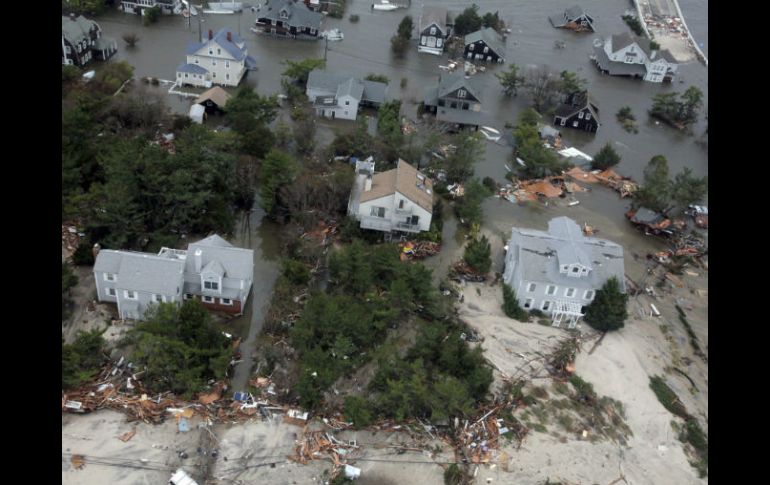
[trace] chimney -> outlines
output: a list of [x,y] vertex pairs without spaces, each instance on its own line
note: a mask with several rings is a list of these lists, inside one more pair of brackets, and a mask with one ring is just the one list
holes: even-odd
[[365,180],[364,192],[365,191],[367,192],[371,190],[372,186],[372,175],[370,174],[368,174]]
[[227,34],[227,40],[228,42],[232,42],[232,35],[230,31],[228,31]]
[[208,39],[211,40],[213,39],[213,31],[210,29],[209,28],[208,35]]
[[196,249],[194,255],[194,259],[195,271],[196,273],[200,273],[202,268],[202,250],[200,249]]
[[95,243],[92,249],[92,251],[94,259],[97,257],[100,251],[100,247],[101,248],[99,243]]

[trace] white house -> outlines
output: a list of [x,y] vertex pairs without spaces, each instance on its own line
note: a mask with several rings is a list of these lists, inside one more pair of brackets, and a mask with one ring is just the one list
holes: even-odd
[[119,9],[126,13],[131,13],[141,15],[145,15],[144,11],[150,8],[159,7],[161,15],[162,13],[167,15],[177,13],[181,10],[181,0],[122,0]]
[[557,217],[549,221],[547,231],[518,228],[513,228],[507,249],[503,279],[515,292],[518,301],[525,310],[539,310],[551,316],[553,326],[559,327],[563,322],[567,322],[569,328],[574,328],[585,313],[585,307],[592,302],[598,289],[611,277],[617,278],[621,291],[625,291],[625,278],[623,252],[622,246],[606,240],[585,236],[576,222],[566,217]]
[[400,158],[396,169],[374,174],[374,162],[358,162],[356,166],[356,178],[348,206],[348,214],[360,221],[360,227],[385,232],[397,232],[416,233],[430,230],[433,206],[433,184],[431,180],[412,166]]
[[317,70],[310,71],[308,78],[306,93],[315,110],[317,115],[333,119],[356,120],[359,106],[367,106],[378,107],[384,100],[387,84],[379,82],[358,79],[348,75]]
[[418,52],[423,52],[441,56],[443,52],[445,40],[449,37],[450,33],[447,24],[447,19],[448,13],[446,8],[434,6],[425,6],[423,8],[419,23],[418,32],[420,36],[418,46]]
[[240,82],[246,71],[256,69],[256,62],[254,58],[248,55],[244,40],[234,33],[227,29],[221,29],[214,34],[212,30],[208,30],[208,40],[202,43],[191,43],[187,49],[187,60],[177,67],[176,78],[178,85],[190,85],[198,87],[209,87],[213,84],[228,86],[237,86]]
[[672,80],[678,66],[672,54],[667,50],[651,50],[649,39],[642,39],[627,33],[613,35],[601,45],[594,46],[594,53],[593,57],[602,72],[616,76],[626,76],[642,78],[646,81],[659,83]]

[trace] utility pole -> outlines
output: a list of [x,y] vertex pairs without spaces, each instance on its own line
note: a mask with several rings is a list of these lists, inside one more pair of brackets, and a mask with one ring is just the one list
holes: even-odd
[[328,45],[328,36],[324,36],[325,41],[324,58],[325,63],[327,59]]

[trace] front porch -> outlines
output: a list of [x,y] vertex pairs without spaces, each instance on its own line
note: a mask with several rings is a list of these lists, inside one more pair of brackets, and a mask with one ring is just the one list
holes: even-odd
[[557,327],[561,327],[562,323],[567,323],[567,329],[574,329],[577,325],[577,324],[584,315],[582,312],[582,305],[576,302],[564,300],[560,300],[555,302],[554,303],[551,312],[551,316],[552,326]]

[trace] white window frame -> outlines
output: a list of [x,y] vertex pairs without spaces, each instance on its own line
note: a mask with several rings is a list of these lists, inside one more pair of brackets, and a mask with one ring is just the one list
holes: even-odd
[[551,296],[555,295],[558,290],[558,287],[555,285],[548,285],[546,289],[546,294],[550,296]]
[[204,303],[213,303],[214,301],[214,297],[208,296],[203,296],[202,298]]
[[213,78],[216,78],[216,72],[213,72],[212,75]]
[[560,124],[561,126],[565,126],[566,124],[566,118],[561,118]]
[[194,299],[194,295],[190,293],[185,293],[184,296],[184,300],[187,300]]
[[216,60],[214,59],[212,59],[212,66],[216,66],[217,64],[216,65]]
[[431,36],[436,35],[436,30],[437,30],[435,26],[431,26],[430,30],[429,32]]
[[550,309],[551,305],[551,301],[548,300],[544,300],[541,305],[540,309],[542,310],[540,311],[547,311]]
[[311,35],[315,35],[316,33],[316,29],[314,28],[310,28],[309,32]]
[[576,119],[573,123],[573,127],[578,127],[579,123]]
[[209,48],[209,55],[213,55],[213,49],[211,48]]
[[583,119],[584,115],[584,112],[582,111],[580,111],[578,115],[579,120],[580,119]]
[[528,310],[533,308],[535,302],[533,298],[527,298],[524,303],[523,308]]
[[105,290],[107,296],[116,297],[117,295],[116,289],[112,287],[106,287]]
[[[163,303],[167,302],[167,299],[165,295],[159,294],[153,294],[152,297],[152,303]],[[157,297],[160,297],[160,301],[159,302]]]
[[230,63],[229,61],[225,61],[225,67],[228,68],[230,67]]
[[114,282],[116,281],[116,275],[113,273],[104,273],[104,279],[105,281]]
[[221,55],[221,48],[217,48],[217,55]]
[[594,298],[595,294],[594,290],[587,290],[584,292],[583,299],[587,300],[591,300]]
[[228,72],[226,75],[226,80],[229,80],[230,78],[230,76]]
[[[137,300],[138,298],[137,292],[132,290],[124,290],[124,296],[126,299],[133,300]],[[128,295],[130,294],[129,293],[133,294],[133,297]]]
[[[386,211],[384,207],[372,206],[370,212],[370,216],[372,217],[385,218]],[[379,215],[380,211],[381,208],[382,210],[382,215]]]
[[590,113],[586,113],[585,118],[586,121],[589,121],[591,119],[591,115]]
[[196,57],[194,57],[194,62],[195,64],[199,64],[199,59],[196,55]]
[[473,43],[469,44],[469,50],[472,51],[474,50],[475,46],[475,45],[476,44]]
[[[220,290],[218,281],[204,281],[204,288],[205,290],[214,291],[218,291]],[[211,287],[206,287],[207,284],[211,285]],[[215,286],[217,287],[215,289],[214,285]]]
[[220,298],[220,304],[230,306],[234,305],[233,304],[233,300],[228,298]]
[[577,288],[566,288],[565,291],[565,297],[572,298],[573,298],[577,290],[575,289]]
[[537,287],[537,284],[535,283],[529,283],[527,287],[527,292],[531,293],[535,291]]
[[485,54],[489,52],[489,49],[486,45],[483,50],[484,55]]
[[457,93],[459,99],[460,98],[466,98],[467,92],[467,91],[463,89],[459,89]]

